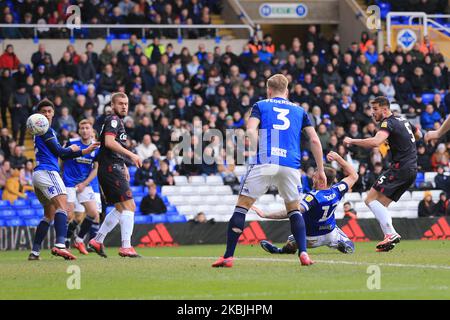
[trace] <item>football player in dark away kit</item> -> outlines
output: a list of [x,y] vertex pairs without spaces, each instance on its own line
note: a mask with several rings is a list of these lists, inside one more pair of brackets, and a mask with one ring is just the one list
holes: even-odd
[[366,148],[374,148],[379,146],[387,140],[389,145],[392,157],[392,161],[389,169],[383,172],[369,191],[365,200],[366,204],[374,214],[380,225],[385,236],[384,240],[377,244],[376,249],[379,253],[392,250],[401,238],[394,228],[392,223],[392,219],[387,209],[392,201],[397,202],[405,191],[415,182],[417,171],[417,160],[416,139],[420,139],[422,136],[421,132],[411,125],[405,118],[399,117],[395,117],[390,110],[390,104],[388,99],[384,97],[378,97],[370,102],[372,109],[373,118],[376,122],[380,123],[379,130],[375,136],[367,139],[352,139],[347,136],[344,140],[344,144],[348,146],[354,145]]
[[108,233],[119,223],[121,231],[121,247],[118,254],[123,257],[139,257],[135,250],[131,245],[131,236],[133,232],[134,222],[134,214],[136,207],[129,184],[129,172],[125,162],[125,157],[128,157],[137,167],[141,167],[142,163],[140,159],[137,155],[126,149],[127,136],[123,122],[123,118],[128,114],[128,98],[126,94],[122,93],[114,93],[111,97],[111,106],[114,112],[113,114],[106,117],[100,135],[100,139],[101,145],[98,157],[98,178],[101,189],[107,202],[114,205],[114,209],[108,213],[96,236],[89,243],[89,247],[101,256],[105,257],[103,241]]

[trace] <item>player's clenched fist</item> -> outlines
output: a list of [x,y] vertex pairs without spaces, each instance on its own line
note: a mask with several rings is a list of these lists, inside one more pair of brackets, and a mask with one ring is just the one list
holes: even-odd
[[330,151],[327,155],[327,159],[329,162],[339,160],[337,159],[341,158],[341,156],[335,152],[334,151]]
[[347,146],[347,147],[352,145],[352,140],[354,139],[347,137],[345,137],[343,141],[344,145]]

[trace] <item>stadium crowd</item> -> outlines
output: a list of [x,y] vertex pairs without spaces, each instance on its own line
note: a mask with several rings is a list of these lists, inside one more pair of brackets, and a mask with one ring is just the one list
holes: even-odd
[[[211,24],[211,14],[219,14],[221,10],[221,0],[141,0],[137,1],[127,0],[111,0],[107,1],[91,0],[61,0],[57,1],[41,0],[26,0],[24,1],[1,1],[0,6],[0,23],[43,24],[42,28],[38,28],[37,33],[38,38],[67,38],[71,31],[67,28],[53,29],[43,26],[47,24],[65,24],[69,15],[67,11],[70,5],[77,5],[83,13],[80,17],[83,24],[108,24],[112,25],[129,24],[140,25],[144,24],[149,25],[169,24],[182,25],[202,24],[207,25]],[[34,29],[24,28],[5,28],[0,31],[2,38],[16,39],[21,38],[34,38]],[[185,38],[196,39],[200,37],[215,37],[215,30],[209,29],[184,29],[181,35]],[[106,31],[102,29],[87,29],[75,30],[75,38],[106,38]],[[146,37],[156,37],[178,38],[177,29],[163,29],[148,28]],[[130,32],[141,35],[141,29],[127,29],[118,27],[111,30],[112,34],[120,38],[128,37]]]
[[[222,175],[226,183],[235,187],[240,183],[233,172],[235,163],[224,160],[225,148],[214,139],[200,147],[204,153],[217,159],[215,163],[207,163],[194,152],[187,152],[193,163],[180,163],[174,147],[184,133],[192,133],[195,127],[206,132],[211,129],[227,130],[244,128],[246,119],[253,103],[265,97],[265,79],[276,73],[284,73],[290,81],[290,99],[307,110],[320,138],[325,153],[332,150],[337,152],[358,169],[360,177],[352,191],[367,192],[378,175],[389,163],[387,146],[368,152],[358,147],[345,147],[342,142],[345,136],[356,138],[374,136],[378,127],[372,120],[369,100],[382,94],[391,100],[394,114],[404,114],[412,124],[424,132],[438,128],[450,111],[449,72],[439,48],[427,39],[407,52],[400,47],[393,51],[387,45],[382,52],[377,52],[373,41],[366,32],[348,48],[342,48],[337,34],[328,39],[321,35],[315,26],[310,25],[303,44],[297,37],[291,43],[275,45],[270,35],[265,35],[263,39],[253,38],[237,53],[229,45],[223,50],[219,45],[210,53],[201,42],[196,52],[190,52],[187,47],[176,53],[171,43],[165,46],[155,37],[148,46],[142,46],[135,35],[115,53],[109,43],[103,48],[95,48],[93,43],[87,43],[85,52],[76,52],[72,44],[58,57],[52,57],[42,43],[29,61],[19,61],[11,44],[0,57],[0,101],[2,113],[0,187],[4,187],[13,167],[21,169],[20,180],[28,184],[30,163],[22,154],[26,119],[38,101],[45,97],[55,102],[57,117],[52,125],[60,134],[61,144],[76,135],[77,122],[85,118],[90,119],[99,132],[104,116],[113,111],[105,102],[114,90],[128,93],[130,104],[130,115],[124,119],[129,140],[127,145],[144,160],[144,166],[137,170],[133,179],[135,185],[173,185],[175,175]],[[420,172],[437,171],[436,188],[450,191],[450,179],[442,179],[449,165],[450,140],[448,135],[442,139],[425,144],[422,140],[417,142],[419,159],[418,163]],[[304,151],[302,155],[303,184],[306,192],[310,189],[315,164],[308,149],[308,141],[302,141]],[[234,158],[239,154],[247,157],[248,151],[245,143],[243,148],[235,151]],[[8,109],[12,120],[12,136],[6,127]],[[190,150],[195,150],[200,141],[193,136]],[[415,186],[423,189],[430,188],[425,182]]]

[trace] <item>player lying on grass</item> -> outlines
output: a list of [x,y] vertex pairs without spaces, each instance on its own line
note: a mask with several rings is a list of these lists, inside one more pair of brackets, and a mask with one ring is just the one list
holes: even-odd
[[[312,248],[323,246],[327,246],[338,250],[344,253],[354,253],[354,244],[347,236],[336,224],[334,212],[344,195],[355,183],[358,179],[358,175],[352,165],[345,161],[341,156],[334,152],[330,152],[327,156],[328,161],[335,161],[341,166],[346,177],[335,185],[336,172],[333,168],[325,167],[325,172],[327,179],[327,186],[322,187],[318,184],[317,173],[313,175],[313,187],[314,191],[307,193],[300,203],[301,211],[305,222],[307,247]],[[286,244],[281,249],[265,240],[260,243],[263,249],[268,252],[280,254],[285,253],[294,254],[297,250],[297,243],[291,234]],[[288,217],[285,211],[270,213],[266,213],[256,207],[252,207],[260,217],[270,219],[284,219]]]

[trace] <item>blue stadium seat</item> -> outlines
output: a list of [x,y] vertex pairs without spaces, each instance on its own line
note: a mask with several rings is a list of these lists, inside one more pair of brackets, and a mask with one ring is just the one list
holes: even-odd
[[167,222],[170,223],[184,223],[188,221],[184,215],[169,215],[171,216],[167,216]]
[[0,200],[0,210],[6,210],[11,208],[10,202],[6,200]]
[[152,222],[152,216],[148,215],[141,215],[139,216],[135,216],[135,224],[151,224]]
[[33,210],[35,211],[35,216],[42,218],[44,215],[44,209],[42,208],[37,209]]
[[165,214],[151,214],[152,219],[152,223],[163,223],[167,222],[167,218]]
[[421,184],[425,181],[424,174],[423,172],[418,172],[416,178],[415,185],[418,189],[420,185]]
[[178,214],[178,211],[176,207],[177,206],[171,205],[167,205],[169,206],[165,206],[167,207],[167,211],[170,212],[177,212]]
[[10,227],[23,226],[24,224],[23,220],[22,219],[14,218],[15,219],[10,219],[6,220],[6,226]]
[[428,104],[432,102],[434,98],[434,93],[426,93],[422,94],[422,101],[424,104]]
[[6,221],[2,219],[0,219],[0,227],[5,227],[6,225]]
[[128,168],[130,175],[131,176],[135,177],[134,176],[135,172],[137,171],[137,167],[133,166],[132,166],[128,167]]
[[0,218],[5,218],[3,219],[7,218],[7,219],[16,217],[16,212],[13,210],[9,210],[3,209],[5,210],[0,210]]
[[137,206],[139,206],[140,202],[141,203],[144,196],[142,195],[134,195],[134,200]]
[[166,213],[167,216],[171,216],[178,215],[180,214],[175,210],[170,210],[169,212],[169,209]]
[[143,187],[141,186],[132,186],[130,187],[132,192],[133,192],[133,195],[139,195],[143,194]]
[[15,200],[11,207],[15,209],[25,209],[29,208],[29,204],[27,200],[21,199]]
[[32,208],[34,209],[38,209],[43,208],[42,204],[40,203],[38,199],[32,199],[30,202]]
[[24,225],[27,226],[38,226],[41,220],[42,219],[34,218],[30,218],[22,220],[24,221]]
[[29,218],[35,216],[35,210],[31,209],[22,209],[17,211],[17,215],[21,218]]

